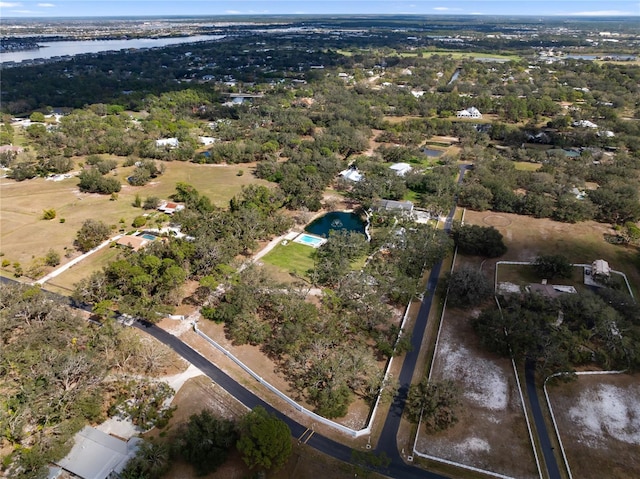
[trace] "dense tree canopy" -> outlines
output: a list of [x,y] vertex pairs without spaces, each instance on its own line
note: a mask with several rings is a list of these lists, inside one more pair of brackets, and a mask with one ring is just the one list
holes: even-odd
[[292,451],[291,433],[286,423],[269,413],[263,407],[257,406],[241,420],[239,427],[240,437],[237,443],[237,447],[241,454],[244,462],[251,468],[266,470],[278,469],[286,463]]
[[188,422],[184,425],[178,436],[175,448],[180,456],[194,467],[197,475],[207,475],[214,471],[226,461],[231,447],[235,446],[237,439],[237,433],[235,424],[229,420],[218,418],[206,409],[197,414],[191,415]]
[[463,225],[453,228],[453,237],[460,252],[464,254],[484,256],[491,258],[502,256],[508,250],[504,244],[502,235],[495,227],[485,227],[477,225]]

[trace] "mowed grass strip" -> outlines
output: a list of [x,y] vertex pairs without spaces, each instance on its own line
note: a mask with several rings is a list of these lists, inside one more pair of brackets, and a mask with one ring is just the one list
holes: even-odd
[[514,165],[516,170],[525,171],[536,171],[542,167],[542,164],[537,163],[527,162],[522,161],[520,162],[514,162]]
[[59,275],[47,282],[47,290],[51,286],[56,286],[66,290],[72,290],[79,281],[89,276],[93,273],[101,270],[116,259],[124,250],[118,247],[106,247],[88,256],[85,260],[68,269]]
[[307,276],[307,272],[314,267],[314,257],[315,249],[309,246],[292,242],[285,245],[279,244],[270,252],[262,258],[262,262],[276,266],[291,273],[299,275]]

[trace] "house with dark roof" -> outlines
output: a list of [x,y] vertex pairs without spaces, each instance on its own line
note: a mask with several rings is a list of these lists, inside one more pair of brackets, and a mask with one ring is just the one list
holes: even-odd
[[414,204],[410,201],[400,201],[381,199],[376,204],[376,211],[382,211],[398,213],[404,216],[411,216],[413,212]]

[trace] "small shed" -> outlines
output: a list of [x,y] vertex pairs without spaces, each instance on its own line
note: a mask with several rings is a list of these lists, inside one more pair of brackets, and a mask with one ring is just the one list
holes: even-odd
[[349,168],[349,169],[341,171],[338,175],[348,181],[354,182],[358,182],[362,180],[363,176],[357,169],[358,168]]
[[607,261],[601,259],[593,261],[592,265],[591,270],[592,277],[597,278],[609,279],[611,273],[611,269]]

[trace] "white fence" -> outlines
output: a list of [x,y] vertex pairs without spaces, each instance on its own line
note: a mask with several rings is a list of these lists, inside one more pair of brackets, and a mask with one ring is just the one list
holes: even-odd
[[[335,429],[343,433],[356,438],[371,434],[374,419],[381,400],[381,390],[377,397],[376,401],[368,419],[366,427],[359,430],[355,430],[321,416],[294,401],[256,373],[221,345],[200,330],[194,321],[193,326],[195,332],[215,348],[221,352],[239,366],[251,376],[264,386],[298,411],[318,422]],[[410,310],[411,302],[409,302],[405,311],[400,328],[400,332],[397,341],[401,337]],[[393,355],[389,360],[385,372],[383,385],[386,384],[393,361]]]

